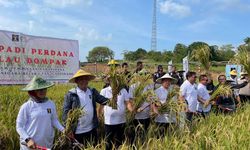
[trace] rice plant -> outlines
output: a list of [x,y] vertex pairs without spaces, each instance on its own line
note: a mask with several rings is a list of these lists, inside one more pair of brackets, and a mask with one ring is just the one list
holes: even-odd
[[[82,115],[83,117],[84,113],[83,108],[77,108],[75,109],[71,109],[68,113],[68,114],[65,125],[65,129],[64,131],[59,137],[56,141],[53,147],[55,149],[61,149],[61,150],[65,149],[69,149],[74,146],[73,145],[72,142],[78,142],[70,137],[69,136],[73,134],[73,133],[72,129],[77,127],[78,120]],[[83,147],[81,144],[76,145],[80,148]]]
[[205,102],[204,106],[206,107],[214,101],[216,101],[218,96],[227,96],[232,95],[232,90],[230,85],[221,85],[223,84],[219,85],[217,89],[213,92],[209,100]]
[[234,57],[232,61],[243,66],[245,71],[248,73],[248,77],[250,77],[250,51],[246,49],[248,48],[245,47],[241,47],[238,52]]
[[108,80],[109,80],[112,91],[112,98],[108,103],[108,105],[112,107],[113,109],[117,109],[117,98],[121,90],[127,86],[127,80],[126,75],[123,74],[118,71],[117,67],[113,66],[112,65],[108,74]]
[[176,100],[178,100],[179,88],[177,87],[173,88],[169,88],[171,89],[168,91],[167,99],[166,97],[166,102],[162,104],[160,103],[156,103],[157,107],[158,105],[158,110],[160,114],[167,113],[175,112],[179,112],[179,110],[180,112],[179,107],[180,109],[178,101]]
[[191,54],[191,58],[198,61],[203,67],[204,68],[206,73],[208,73],[211,65],[210,62],[210,55],[211,55],[209,46],[207,45],[197,45],[194,50],[193,50]]

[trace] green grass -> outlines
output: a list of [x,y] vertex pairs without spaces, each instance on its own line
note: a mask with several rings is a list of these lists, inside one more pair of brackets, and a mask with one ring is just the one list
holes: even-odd
[[[155,131],[158,129],[153,125],[152,125],[147,136],[145,143],[143,146],[139,144],[138,149],[208,149],[228,150],[229,149],[249,149],[250,145],[250,106],[249,104],[242,108],[236,113],[232,115],[226,115],[228,116],[220,115],[216,116],[213,112],[210,117],[206,120],[195,120],[194,125],[191,130],[184,130],[182,131],[175,127],[174,128],[175,131],[171,133],[163,139],[155,139]],[[16,119],[20,106],[29,98],[26,92],[20,92],[20,86],[0,86],[1,95],[0,96],[0,150],[11,150],[19,148],[19,137],[15,129]],[[61,84],[53,87],[48,90],[48,97],[52,99],[55,103],[57,107],[57,112],[61,120],[62,108],[64,96],[68,90],[75,86],[73,85],[65,84]],[[95,88],[100,91],[104,83],[98,82],[91,82],[90,86]],[[104,149],[105,146],[102,139],[102,144],[98,145],[97,149]],[[128,144],[124,143],[121,149],[129,149]],[[89,147],[89,149],[93,149],[93,147]]]

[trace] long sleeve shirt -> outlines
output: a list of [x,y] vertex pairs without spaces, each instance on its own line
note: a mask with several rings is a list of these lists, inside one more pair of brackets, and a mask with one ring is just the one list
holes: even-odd
[[[25,139],[30,138],[38,145],[50,148],[53,146],[54,134],[54,128],[58,129],[59,130],[63,132],[64,128],[58,120],[58,116],[57,116],[55,104],[50,100],[44,101],[46,102],[38,103],[36,102],[31,99],[30,98],[27,102],[22,105],[19,111],[16,121],[16,129],[18,133],[20,136],[20,141],[21,143],[25,141]],[[21,148],[23,147],[21,144]]]

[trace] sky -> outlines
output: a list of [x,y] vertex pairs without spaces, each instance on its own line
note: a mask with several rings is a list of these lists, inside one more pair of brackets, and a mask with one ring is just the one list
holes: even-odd
[[[0,0],[0,30],[5,30],[19,32],[26,34],[33,35],[60,38],[79,40],[79,52],[81,61],[86,61],[86,57],[91,49],[97,46],[107,46],[115,52],[115,59],[122,59],[125,50],[133,51],[140,47],[150,51],[151,45],[151,40],[153,8],[153,0]],[[196,41],[202,41],[212,45],[216,45],[221,46],[227,44],[231,44],[236,47],[243,43],[243,39],[250,36],[250,21],[249,17],[250,11],[250,0],[157,0],[157,50],[161,51],[166,50],[173,50],[176,43],[181,43],[188,45]]]

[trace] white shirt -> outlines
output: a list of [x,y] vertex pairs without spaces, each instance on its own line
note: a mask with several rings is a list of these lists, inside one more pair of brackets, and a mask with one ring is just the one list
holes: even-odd
[[[126,107],[125,102],[128,101],[129,101],[129,96],[128,92],[124,89],[122,89],[119,94],[117,100],[117,109],[111,109],[113,108],[107,105],[104,106],[104,123],[107,125],[114,125],[121,124],[126,122],[126,117],[125,115],[126,111]],[[100,94],[109,99],[113,98],[112,97],[112,90],[110,86],[101,90]]]
[[[230,84],[238,85],[236,84],[238,84],[238,80],[236,76],[234,79],[230,76],[229,80],[235,81]],[[234,96],[239,96],[239,90],[241,89],[233,89]]]
[[[141,108],[144,110],[141,112],[136,113],[135,118],[136,119],[145,119],[150,118],[150,103],[145,101],[140,107]],[[129,98],[133,99],[134,97],[134,93],[133,93],[136,87],[138,87],[139,82],[138,84],[134,84],[130,86],[129,91]],[[149,90],[154,89],[154,85],[153,84],[151,85],[146,86],[143,90],[143,93]]]
[[[198,85],[198,96],[202,98],[202,99],[206,101],[210,99],[210,96],[208,91],[205,85],[204,85],[200,83]],[[202,112],[209,112],[211,109],[211,104],[210,104],[206,107],[202,106],[204,105],[198,101],[197,110],[197,111]]]
[[[47,101],[42,103],[38,103],[30,99],[22,105],[19,111],[16,121],[16,129],[18,133],[20,136],[20,142],[25,142],[25,139],[30,138],[32,138],[37,145],[49,148],[52,148],[54,139],[54,128],[56,128],[61,131],[63,131],[64,127],[62,126],[58,120],[58,116],[57,116],[55,104],[51,100],[47,100]],[[25,145],[21,145],[21,149],[28,149]]]
[[[171,114],[166,113],[158,115],[155,119],[155,122],[162,123],[172,123],[176,122],[176,118],[174,114]],[[168,89],[165,89],[162,85],[161,87],[155,90],[155,92],[161,104],[165,103],[168,95]],[[173,87],[169,87],[170,90]]]
[[185,99],[188,103],[188,107],[189,111],[193,112],[197,112],[196,111],[198,100],[197,101],[198,96],[197,98],[198,94],[197,86],[194,82],[194,84],[192,84],[187,80],[185,80],[183,84],[182,84],[180,88],[181,96],[184,96]]
[[79,98],[81,106],[82,107],[83,107],[84,114],[78,119],[78,123],[75,134],[76,133],[77,134],[85,133],[91,131],[93,128],[93,123],[94,111],[92,101],[92,94],[89,88],[88,90],[87,88],[86,92],[77,87],[77,94]]

